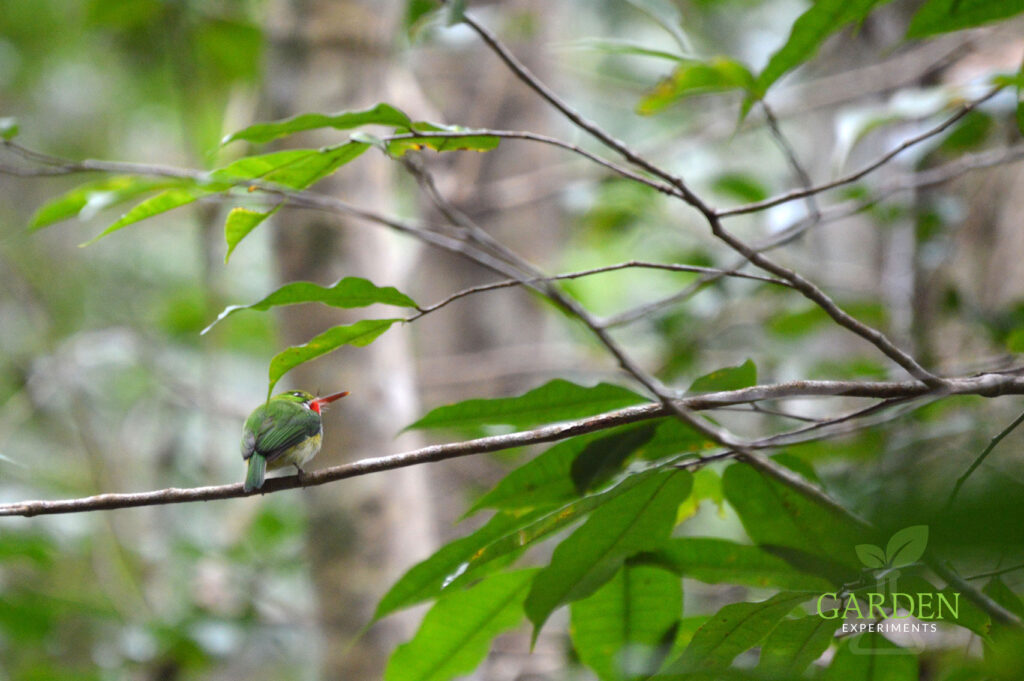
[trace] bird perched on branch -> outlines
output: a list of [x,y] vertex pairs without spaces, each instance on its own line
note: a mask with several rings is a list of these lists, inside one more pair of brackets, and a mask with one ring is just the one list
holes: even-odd
[[241,445],[242,458],[249,464],[243,490],[247,492],[263,487],[265,472],[293,464],[300,475],[305,474],[301,466],[312,459],[320,450],[322,441],[322,426],[321,411],[324,406],[349,394],[345,391],[318,398],[305,391],[295,390],[276,395],[254,410],[244,424]]

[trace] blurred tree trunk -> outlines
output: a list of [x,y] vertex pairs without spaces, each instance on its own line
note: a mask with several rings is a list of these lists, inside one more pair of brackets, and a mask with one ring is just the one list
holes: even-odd
[[[389,650],[410,634],[410,620],[398,616],[376,627],[349,650],[355,633],[369,621],[378,598],[403,569],[422,558],[435,543],[428,493],[430,468],[418,466],[305,491],[310,517],[307,547],[323,641],[322,678],[357,681],[381,678]],[[316,0],[300,3],[280,1],[273,4],[268,25],[273,45],[268,59],[268,116],[281,117],[303,112],[361,108],[386,99],[401,106],[401,93],[388,91],[392,79],[392,48],[403,3],[379,3],[372,0]],[[397,327],[367,348],[347,349],[294,371],[293,382],[312,391],[350,390],[353,394],[326,413],[324,450],[314,464],[315,468],[418,446],[415,435],[394,436],[419,413],[408,331]],[[276,253],[282,280],[311,280],[325,285],[344,276],[363,276],[379,284],[404,288],[416,246],[373,225],[310,213],[284,212],[277,221]],[[352,203],[387,212],[395,205],[393,164],[375,153],[368,153],[319,188]],[[334,324],[349,323],[367,314],[364,310],[347,314],[315,306],[288,309],[283,316],[286,343],[302,343]],[[346,134],[330,131],[289,140],[289,145],[316,146],[336,142]]]

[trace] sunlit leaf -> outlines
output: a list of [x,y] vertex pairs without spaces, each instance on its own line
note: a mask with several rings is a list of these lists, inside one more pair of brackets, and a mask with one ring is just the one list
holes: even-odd
[[19,132],[19,127],[18,120],[13,117],[0,117],[0,139],[9,140],[15,138]]
[[411,126],[412,122],[407,115],[388,104],[382,103],[370,109],[332,114],[307,113],[280,121],[254,124],[223,139],[222,145],[238,140],[243,140],[255,143],[265,143],[281,137],[303,131],[322,128],[345,130],[365,125],[377,124],[386,126],[407,128]]
[[[227,245],[227,249],[225,257],[226,264],[238,243],[275,212],[277,207],[267,210],[253,210],[241,207],[235,207],[230,211],[225,223],[225,238]],[[218,317],[218,321],[223,317]]]
[[463,428],[490,425],[507,425],[519,428],[589,416],[648,401],[641,396],[620,386],[603,383],[590,387],[581,386],[561,379],[556,379],[519,396],[507,398],[485,399],[474,399],[436,408],[406,429],[446,428]]
[[90,245],[116,231],[135,223],[191,203],[203,196],[222,191],[225,187],[214,185],[206,187],[194,185],[168,189],[136,205],[101,233],[82,245]]
[[[411,127],[417,134],[413,137],[387,140],[386,145],[388,152],[395,157],[400,157],[410,150],[430,149],[438,152],[464,150],[481,151],[488,151],[498,147],[501,138],[493,135],[481,134],[473,134],[472,130],[458,126],[444,126],[423,122],[416,122]],[[461,133],[459,136],[431,136],[431,132]]]
[[676,510],[692,489],[692,476],[684,471],[670,471],[654,475],[628,492],[611,500],[593,512],[588,520],[554,549],[550,564],[539,573],[533,583],[525,604],[526,615],[534,623],[534,638],[551,612],[561,605],[590,595],[613,576],[627,557],[639,552],[655,550],[666,541],[675,522]]
[[796,678],[804,672],[808,666],[822,655],[832,642],[836,630],[843,623],[839,618],[827,619],[816,615],[781,621],[767,637],[761,647],[761,652],[757,671],[770,678]]
[[290,347],[274,356],[270,364],[268,393],[272,392],[275,385],[282,376],[293,368],[345,345],[362,347],[371,343],[395,323],[405,321],[399,318],[362,320],[348,326],[335,326],[301,345]]
[[390,658],[383,679],[387,681],[444,681],[470,672],[478,666],[489,651],[492,639],[502,632],[515,627],[522,619],[522,601],[537,570],[521,570],[492,575],[468,590],[452,592],[442,596],[425,616],[416,634],[411,640],[397,648]]
[[226,307],[218,316],[216,320],[203,330],[203,335],[216,324],[235,313],[244,310],[266,311],[273,307],[315,302],[338,308],[351,308],[364,307],[375,304],[384,304],[402,307],[415,308],[417,303],[394,287],[378,287],[368,280],[357,277],[345,277],[328,288],[311,282],[293,282],[284,285],[257,302],[247,305],[234,305]]
[[637,112],[643,115],[655,114],[683,98],[695,95],[734,90],[749,91],[753,86],[754,80],[749,70],[741,63],[725,57],[717,57],[707,61],[685,60],[668,76],[661,81],[641,99],[637,106]]
[[809,593],[782,592],[764,601],[753,603],[737,603],[725,606],[697,630],[689,644],[680,657],[669,664],[667,671],[672,675],[723,669],[729,666],[736,656],[760,643],[782,620],[796,606],[812,597]]
[[907,37],[916,38],[974,27],[1013,16],[1024,11],[1024,0],[931,0],[920,7],[912,18],[907,33]]
[[707,392],[714,392],[736,390],[754,386],[757,382],[757,370],[752,360],[748,359],[741,365],[719,369],[696,379],[688,389],[688,393]]
[[639,673],[653,674],[664,651],[657,650],[666,644],[666,638],[674,633],[682,612],[682,581],[678,576],[658,568],[627,563],[614,577],[591,596],[573,603],[571,607],[570,630],[574,647],[583,663],[592,669],[602,681],[614,681],[635,676]]
[[105,208],[111,207],[151,192],[183,184],[182,180],[163,178],[151,178],[135,176],[115,176],[84,184],[48,202],[38,209],[32,218],[30,224],[31,229],[38,229],[75,216],[88,217]]
[[288,150],[262,155],[244,157],[211,173],[211,178],[217,181],[233,184],[255,179],[293,189],[303,189],[328,176],[341,167],[361,155],[370,146],[364,143],[351,141],[340,145],[318,149],[306,149]]

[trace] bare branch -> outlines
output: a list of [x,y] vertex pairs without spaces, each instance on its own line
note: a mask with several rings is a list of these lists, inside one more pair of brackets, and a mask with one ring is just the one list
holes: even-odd
[[958,478],[950,495],[944,508],[949,509],[953,504],[962,487],[973,472],[977,469],[1000,442],[1024,422],[1024,412],[1023,412],[1001,431],[993,437],[985,448],[975,459],[964,473]]

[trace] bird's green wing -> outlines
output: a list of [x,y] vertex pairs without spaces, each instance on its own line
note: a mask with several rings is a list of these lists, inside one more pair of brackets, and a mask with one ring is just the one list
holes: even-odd
[[248,458],[254,453],[260,453],[270,463],[289,449],[320,432],[320,416],[314,412],[299,404],[272,401],[252,414],[246,424],[246,435],[243,439],[243,458]]

